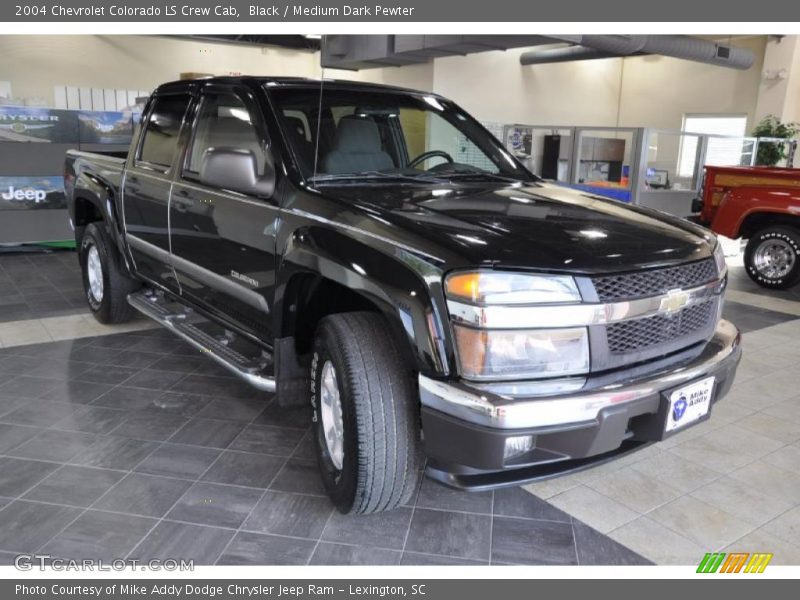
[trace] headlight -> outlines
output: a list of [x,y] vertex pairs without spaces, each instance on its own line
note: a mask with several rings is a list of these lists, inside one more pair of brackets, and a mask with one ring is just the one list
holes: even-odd
[[713,252],[713,256],[716,264],[717,271],[719,278],[723,278],[727,271],[727,266],[723,248],[721,243],[719,239],[716,240],[716,245]]
[[527,274],[484,271],[454,273],[445,280],[447,296],[477,304],[524,304],[581,302],[581,297],[573,278],[568,276],[533,275]]
[[495,330],[475,329],[458,325],[453,325],[457,350],[463,378],[475,380],[518,380],[535,378],[584,374],[589,371],[589,354],[588,333],[586,328],[518,330]]

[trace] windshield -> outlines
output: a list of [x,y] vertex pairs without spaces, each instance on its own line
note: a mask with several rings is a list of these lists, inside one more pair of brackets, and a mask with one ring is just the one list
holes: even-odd
[[282,121],[282,125],[299,167],[305,178],[317,183],[350,179],[395,179],[424,181],[455,177],[523,181],[535,179],[476,121],[453,104],[438,97],[394,92],[333,89],[323,86],[321,99],[320,88],[291,88],[270,90]]

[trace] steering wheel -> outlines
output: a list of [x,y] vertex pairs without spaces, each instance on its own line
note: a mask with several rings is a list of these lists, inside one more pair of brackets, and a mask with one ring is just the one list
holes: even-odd
[[407,168],[413,168],[425,161],[431,158],[440,157],[444,159],[451,164],[455,162],[451,155],[442,150],[430,150],[420,154],[407,164]]

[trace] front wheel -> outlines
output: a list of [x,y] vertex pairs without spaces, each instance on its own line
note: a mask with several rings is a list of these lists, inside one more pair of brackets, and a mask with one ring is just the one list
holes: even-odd
[[789,227],[769,227],[755,233],[748,242],[745,252],[745,266],[747,273],[754,282],[766,288],[775,289],[787,289],[800,282],[800,231]]
[[338,510],[344,513],[372,513],[390,510],[409,501],[419,482],[421,467],[418,451],[420,437],[418,408],[411,371],[406,369],[384,319],[375,313],[355,312],[328,316],[320,322],[315,337],[311,369],[313,428],[317,456],[324,487]]

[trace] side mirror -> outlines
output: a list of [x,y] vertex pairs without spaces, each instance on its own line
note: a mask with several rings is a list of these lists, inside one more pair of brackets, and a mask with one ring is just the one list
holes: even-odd
[[246,194],[269,197],[274,193],[275,183],[275,171],[271,169],[263,176],[259,176],[256,155],[250,150],[228,147],[208,148],[204,153],[200,167],[199,178],[202,183],[211,187],[230,190]]

